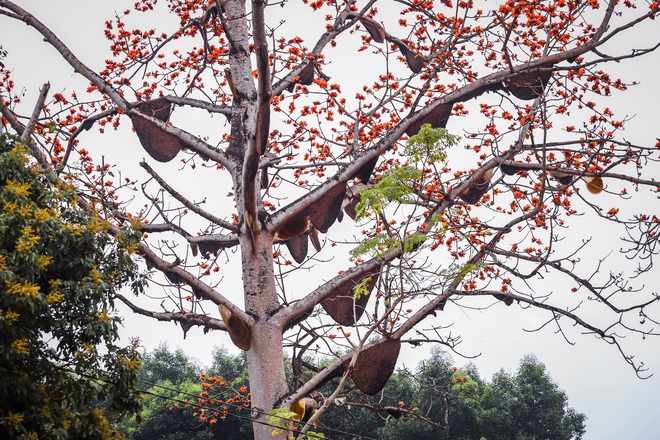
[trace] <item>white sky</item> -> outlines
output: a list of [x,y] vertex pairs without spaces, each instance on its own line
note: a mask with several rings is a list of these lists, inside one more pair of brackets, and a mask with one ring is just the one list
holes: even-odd
[[[569,336],[576,345],[569,345],[549,327],[538,333],[525,333],[522,328],[532,328],[539,319],[537,315],[497,303],[493,308],[468,316],[448,310],[437,319],[451,319],[455,323],[452,332],[464,336],[459,348],[464,354],[481,356],[473,360],[485,379],[501,368],[514,371],[524,353],[533,353],[546,365],[550,374],[568,395],[570,406],[588,415],[586,440],[628,439],[649,440],[658,438],[660,427],[660,347],[658,339],[631,340],[628,348],[641,359],[655,376],[647,380],[639,380],[614,348],[590,336],[581,335],[579,328],[568,328],[576,333]],[[112,18],[112,11],[129,8],[133,1],[97,2],[77,0],[25,0],[18,2],[44,22],[91,68],[101,68],[108,55],[102,33],[104,20]],[[15,69],[13,77],[19,87],[26,86],[26,104],[34,103],[41,83],[51,81],[51,93],[60,91],[72,82],[79,82],[79,78],[33,30],[0,16],[0,44],[10,52],[5,64]],[[632,138],[650,141],[659,136],[656,103],[660,94],[655,83],[660,62],[660,53],[633,64],[634,71],[624,73],[626,78],[642,81],[641,86],[625,94],[615,109],[620,114],[638,115],[627,126]],[[212,346],[225,345],[231,352],[237,352],[227,337],[219,332],[202,333],[201,329],[193,328],[184,341],[179,326],[127,314],[123,337],[139,336],[146,348],[152,348],[162,341],[167,341],[171,348],[180,347],[203,362],[210,363]],[[429,354],[425,348],[405,348],[399,360],[410,368]],[[136,137],[111,135],[118,151],[127,152],[140,148]],[[658,22],[654,27],[634,32],[658,34]],[[346,71],[347,78],[355,77],[356,70]],[[225,267],[225,277],[235,272]],[[458,366],[468,361],[456,359]],[[657,199],[651,198],[650,202],[657,204]],[[141,151],[135,162],[143,157]],[[341,82],[341,78],[333,77],[335,81]]]

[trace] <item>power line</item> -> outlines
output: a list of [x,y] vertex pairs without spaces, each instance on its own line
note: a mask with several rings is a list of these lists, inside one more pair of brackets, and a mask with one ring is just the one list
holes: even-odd
[[[160,398],[183,404],[191,407],[208,410],[219,415],[221,413],[244,420],[270,427],[293,433],[300,433],[295,429],[291,428],[253,419],[253,418],[229,412],[225,413],[218,409],[203,405],[155,393],[151,391],[137,389],[138,392]],[[199,395],[183,391],[177,388],[170,388],[159,384],[155,384],[141,379],[137,379],[138,382],[151,387],[156,387],[168,391],[200,399]],[[334,428],[318,423],[322,429],[339,434],[348,435],[358,439],[373,440],[377,440],[376,438],[365,436]],[[66,367],[56,367],[67,372],[110,384],[114,384],[113,382],[90,374],[76,372]],[[252,411],[269,417],[276,418],[289,422],[293,421],[290,418],[268,413],[262,410],[252,407]],[[309,437],[330,440],[329,438],[313,433],[307,432],[305,435]],[[224,405],[237,407],[235,408],[243,410],[244,406],[228,402],[223,402]],[[305,426],[299,422],[293,422],[299,426]]]
[[[376,438],[365,436],[334,428],[319,423],[319,427],[325,430],[339,434],[353,436],[353,438],[369,440],[377,440]],[[176,388],[171,388],[139,379],[138,382],[172,392],[176,392],[183,395],[199,398],[199,395],[180,390]],[[171,400],[176,400],[180,403],[184,403],[188,405],[210,410],[217,413],[221,412],[220,410],[203,405],[193,404],[148,391],[140,391],[146,394]],[[295,433],[299,432],[297,430],[283,427],[255,420],[250,417],[241,416],[233,413],[226,413],[228,415],[255,422],[268,426],[289,431]],[[284,420],[288,422],[292,420],[288,418],[274,414],[265,413],[265,411],[255,408],[252,409],[252,410],[263,415]],[[239,409],[243,409],[243,406],[230,402],[223,402],[224,405],[233,406]],[[314,434],[307,433],[308,436],[315,437]]]
[[[208,410],[219,415],[222,411],[218,409],[159,394],[146,390],[137,389],[138,392],[193,407]],[[285,426],[280,426],[265,422],[256,420],[251,417],[242,416],[228,412],[226,415],[232,416],[241,419],[293,433],[298,433],[295,429],[289,428]],[[115,384],[112,381],[86,373],[77,372],[65,367],[55,367],[61,370],[77,375],[109,384]],[[149,382],[137,379],[137,381],[147,385],[158,387],[169,391],[198,398],[200,396],[177,389],[165,387],[161,385],[149,383]],[[305,433],[310,437],[324,438],[313,433]],[[291,419],[275,415],[270,416],[289,421]],[[267,414],[263,411],[260,411],[255,409],[255,411]],[[224,403],[228,405],[232,405],[232,403]],[[350,432],[346,434],[352,435]],[[336,432],[343,432],[338,430]],[[244,407],[240,406],[241,409]],[[234,406],[239,406],[234,404]],[[327,429],[332,430],[332,428]]]
[[[186,405],[191,407],[208,410],[219,415],[222,411],[218,409],[199,404],[191,403],[187,401],[151,392],[147,390],[137,390],[142,393],[167,400]],[[286,431],[297,433],[297,430],[284,426],[280,426],[265,422],[253,419],[253,418],[227,412],[222,414],[240,419]],[[321,439],[325,437],[311,433],[306,433],[310,437]],[[181,394],[191,394],[182,391]],[[178,390],[172,389],[168,389],[175,392]],[[291,420],[281,417],[280,418],[287,420]]]

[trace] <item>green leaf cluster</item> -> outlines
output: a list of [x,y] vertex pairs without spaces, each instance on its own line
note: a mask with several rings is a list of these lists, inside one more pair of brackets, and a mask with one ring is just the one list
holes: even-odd
[[139,366],[139,356],[133,347],[117,346],[119,318],[113,315],[113,295],[122,285],[140,282],[128,246],[135,246],[136,234],[126,230],[118,241],[107,233],[107,225],[96,216],[79,208],[73,191],[30,161],[26,148],[17,140],[1,135],[0,140],[0,332],[3,336],[0,340],[0,438],[115,438],[120,435],[112,429],[111,421],[140,407],[140,399],[134,388]]
[[[532,356],[525,356],[514,374],[500,371],[489,381],[482,379],[473,363],[457,369],[450,355],[436,347],[427,359],[421,361],[415,370],[400,369],[391,376],[382,392],[369,397],[353,390],[347,397],[348,402],[358,402],[378,408],[389,407],[390,411],[373,411],[363,407],[348,405],[332,405],[321,415],[319,426],[307,434],[310,439],[322,434],[329,438],[343,440],[365,437],[384,439],[480,439],[495,440],[549,438],[561,440],[580,439],[585,433],[585,415],[569,407],[567,396],[551,378],[544,365]],[[201,424],[198,415],[189,407],[176,408],[171,401],[151,395],[147,400],[140,426],[133,423],[127,433],[130,439],[202,440],[211,439],[226,440],[252,438],[252,424],[231,414],[214,424]],[[191,379],[201,367],[179,350],[172,352],[162,345],[150,353],[145,354],[141,377],[173,389],[149,388],[152,393],[182,399],[191,399],[201,388]],[[234,356],[221,349],[216,349],[209,374],[223,377],[236,386],[246,375],[245,354]],[[273,411],[268,418],[269,423],[280,428],[280,432],[289,431],[292,412],[285,408]],[[415,412],[441,424],[446,420],[449,425],[444,429],[403,413],[391,409],[401,408]],[[335,360],[309,357],[304,362],[321,368]],[[334,390],[335,383],[328,383],[318,390],[327,396]],[[289,367],[287,375],[293,383],[293,371]],[[315,371],[303,369],[303,374],[311,375]]]
[[351,257],[355,259],[367,254],[371,254],[378,259],[391,250],[401,248],[405,254],[412,251],[421,244],[426,241],[426,236],[419,234],[412,234],[404,236],[403,240],[396,236],[392,236],[382,233],[373,237],[367,238],[361,241],[355,249],[351,250]]
[[434,128],[429,124],[424,124],[416,135],[412,136],[407,143],[404,151],[407,157],[417,163],[422,162],[433,162],[444,161],[446,158],[446,151],[459,143],[460,137],[449,133],[445,128]]
[[[180,349],[172,350],[164,343],[153,350],[144,354],[139,377],[139,383],[146,392],[144,407],[138,424],[137,417],[123,421],[119,426],[120,431],[132,440],[208,440],[212,439],[239,440],[253,438],[253,433],[249,409],[243,408],[239,411],[237,407],[230,405],[226,406],[227,412],[224,420],[219,417],[224,414],[221,402],[234,395],[232,390],[208,390],[209,396],[203,404],[209,409],[217,405],[217,412],[207,410],[206,422],[200,419],[201,409],[180,402],[198,403],[197,397],[204,390],[200,382],[200,372],[204,371],[207,377],[218,376],[231,383],[232,388],[237,389],[248,383],[246,358],[244,354],[233,356],[224,348],[214,348],[213,353],[213,362],[209,368],[205,368],[196,360],[189,357]],[[217,423],[207,422],[213,418],[217,419]]]
[[411,193],[413,193],[415,184],[422,178],[422,172],[414,167],[402,167],[390,170],[384,174],[380,180],[372,187],[363,189],[359,191],[360,201],[356,206],[356,220],[360,220],[368,215],[381,213],[385,207],[390,203],[395,202],[403,204],[412,201]]
[[[409,204],[415,202],[415,190],[423,185],[424,173],[417,167],[422,164],[446,160],[446,150],[458,144],[460,138],[451,134],[442,128],[432,128],[429,124],[425,124],[418,133],[410,138],[404,150],[408,162],[415,166],[397,167],[387,171],[375,185],[359,190],[359,201],[355,208],[357,221],[372,215],[381,214],[387,206],[393,203],[400,204]],[[390,234],[381,233],[363,241],[352,252],[352,257],[357,258],[365,254],[371,253],[378,257],[391,250],[400,248],[406,253],[413,250],[426,239],[423,235],[416,234],[406,235],[402,240]]]

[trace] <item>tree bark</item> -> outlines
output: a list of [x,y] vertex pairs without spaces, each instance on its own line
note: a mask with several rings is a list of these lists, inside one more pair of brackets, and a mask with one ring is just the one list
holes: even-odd
[[[277,310],[279,305],[274,276],[272,252],[272,236],[265,231],[260,231],[255,237],[255,253],[249,252],[252,246],[247,243],[241,247],[244,251],[242,256],[243,278],[246,312],[254,318],[255,322],[251,329],[252,343],[247,355],[254,434],[254,439],[286,439],[286,433],[274,437],[267,416],[288,391],[284,367],[282,326],[270,319]],[[242,240],[249,240],[247,236]]]

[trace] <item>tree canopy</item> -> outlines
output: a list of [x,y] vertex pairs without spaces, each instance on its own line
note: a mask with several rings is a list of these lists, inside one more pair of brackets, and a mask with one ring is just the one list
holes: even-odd
[[[515,373],[497,372],[490,381],[481,378],[473,363],[457,369],[448,353],[433,349],[430,357],[424,360],[413,370],[403,368],[396,371],[381,392],[374,396],[365,396],[354,392],[344,396],[341,405],[334,405],[324,414],[314,431],[333,439],[375,438],[382,439],[524,439],[528,438],[581,439],[585,432],[585,415],[569,407],[566,395],[551,378],[544,365],[531,355],[524,357]],[[251,435],[251,426],[234,411],[212,423],[200,420],[199,414],[204,409],[216,411],[216,416],[224,413],[216,397],[227,393],[227,388],[239,389],[247,372],[242,356],[229,355],[223,350],[215,350],[211,370],[204,369],[179,350],[173,352],[166,346],[162,345],[155,350],[145,354],[140,376],[151,380],[139,382],[150,391],[144,410],[142,424],[125,423],[124,428],[129,439],[176,438],[210,439],[246,438]],[[209,373],[204,375],[207,381],[214,377],[226,381],[224,385],[212,388],[202,395],[199,381],[188,378],[192,366]],[[239,375],[234,367],[243,364],[243,369]],[[162,362],[175,356],[179,362]],[[176,403],[187,400],[192,406]],[[321,392],[332,391],[331,386]]]
[[139,410],[140,400],[134,388],[140,359],[134,346],[122,347],[117,345],[119,317],[113,315],[114,293],[123,285],[139,281],[129,248],[135,245],[137,237],[131,228],[112,236],[106,233],[107,226],[78,206],[75,190],[34,163],[24,142],[1,134],[0,139],[0,333],[0,438],[113,438],[117,435],[110,422]]
[[[635,83],[635,63],[657,50],[659,2],[537,1],[379,1],[134,0],[105,21],[106,53],[77,54],[21,2],[0,0],[0,20],[25,23],[20,33],[34,32],[78,75],[52,93],[43,85],[36,105],[25,100],[11,67],[21,63],[10,46],[0,69],[1,127],[24,137],[36,162],[65,178],[112,234],[140,233],[133,258],[143,261],[150,285],[148,295],[110,294],[137,314],[179,324],[185,333],[194,327],[227,332],[235,345],[246,353],[255,438],[274,438],[263,426],[273,414],[291,414],[328,382],[335,386],[303,431],[350,385],[369,395],[378,394],[394,371],[402,344],[440,343],[455,349],[461,338],[449,328],[457,313],[494,312],[510,306],[541,317],[533,331],[551,328],[570,342],[577,328],[615,347],[638,375],[646,375],[643,362],[630,351],[626,337],[656,337],[660,298],[651,280],[660,220],[652,208],[657,199],[658,135],[624,131],[631,118],[616,103],[645,96]],[[320,368],[308,369],[308,355],[333,360]],[[287,382],[285,352],[290,357],[295,381]],[[629,66],[621,78],[615,72],[618,65]]]

